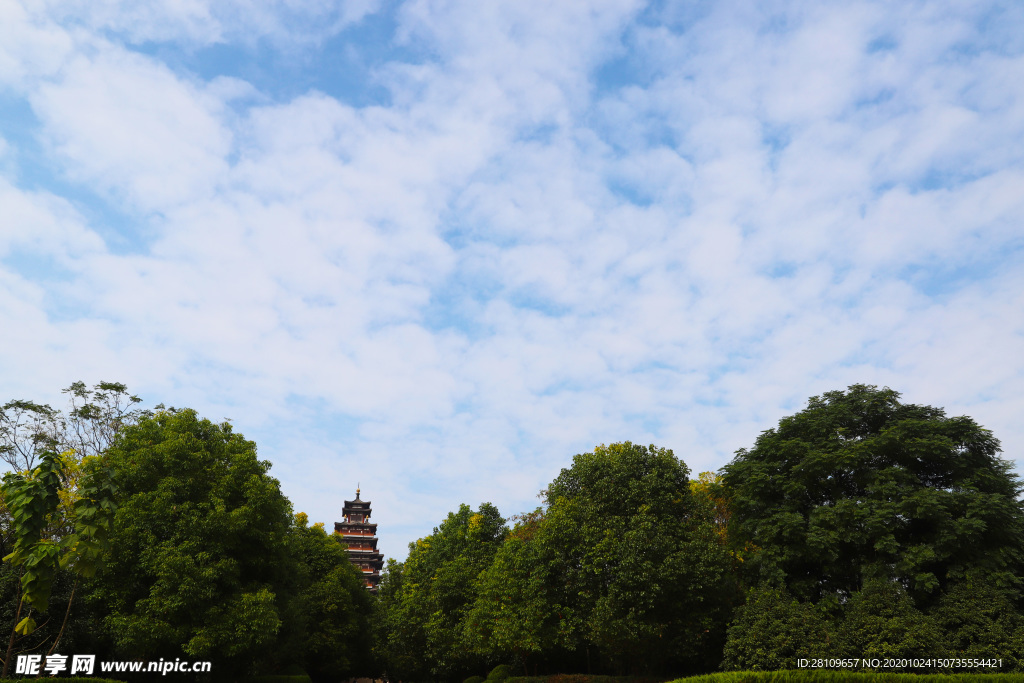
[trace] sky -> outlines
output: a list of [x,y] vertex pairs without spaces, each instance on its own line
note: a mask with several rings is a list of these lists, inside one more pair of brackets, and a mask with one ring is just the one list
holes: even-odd
[[696,473],[718,468],[814,395],[860,383],[892,387],[908,402],[939,406],[991,429],[1020,473],[1024,466],[1024,3],[978,0],[888,1],[394,0],[0,0],[0,402],[18,398],[65,406],[60,390],[74,382],[122,381],[145,402],[190,408],[253,439],[296,509],[331,528],[358,485],[372,507],[383,553],[397,559],[462,503],[493,502],[506,517],[534,509],[542,489],[579,453],[624,440],[670,448]]

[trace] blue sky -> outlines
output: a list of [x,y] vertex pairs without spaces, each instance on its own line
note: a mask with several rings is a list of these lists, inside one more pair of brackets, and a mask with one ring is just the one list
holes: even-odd
[[0,0],[0,366],[5,396],[61,403],[60,389],[74,382],[122,381],[152,404],[188,406],[255,439],[296,508],[331,526],[358,482],[373,504],[384,553],[397,557],[461,503],[493,502],[508,516],[534,508],[537,494],[577,452],[624,439],[672,448],[695,472],[717,468],[813,395],[859,382],[891,386],[908,400],[971,416],[994,432],[1019,470],[1024,439],[1024,122],[1024,5],[993,2],[696,2],[477,0],[221,1]]

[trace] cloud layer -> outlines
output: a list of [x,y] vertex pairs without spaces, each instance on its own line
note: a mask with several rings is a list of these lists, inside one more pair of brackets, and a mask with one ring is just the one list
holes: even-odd
[[[396,557],[461,502],[493,501],[508,515],[536,506],[535,494],[578,452],[623,439],[669,446],[696,471],[714,469],[814,394],[859,382],[892,386],[910,400],[973,416],[1000,437],[1011,460],[1024,448],[1024,161],[1024,11],[994,3],[855,3],[832,7],[810,2],[666,4],[619,0],[557,3],[440,1],[316,3],[155,3],[142,12],[122,3],[0,2],[0,141],[0,365],[9,397],[59,401],[57,390],[75,380],[120,380],[152,402],[194,407],[256,439],[297,508],[330,524],[358,483],[373,502],[385,552]],[[313,89],[282,97],[297,69],[311,82],[330,83],[353,68],[374,97]],[[260,65],[260,84],[204,56],[221,47]]]

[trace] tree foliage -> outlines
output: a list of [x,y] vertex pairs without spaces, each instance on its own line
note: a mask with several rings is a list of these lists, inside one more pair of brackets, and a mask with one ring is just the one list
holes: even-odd
[[536,663],[538,655],[551,656],[552,651],[564,650],[566,632],[563,628],[567,609],[555,600],[552,589],[558,583],[553,576],[549,555],[537,539],[537,530],[543,518],[540,510],[532,514],[521,517],[496,552],[493,562],[480,574],[476,599],[463,624],[463,636],[468,647],[488,660],[516,662],[528,674],[530,662]]
[[[109,469],[104,459],[96,456],[78,462],[70,451],[62,454],[44,452],[36,469],[26,473],[7,473],[0,488],[5,509],[8,515],[10,550],[2,559],[7,566],[19,569],[19,588],[14,619],[15,624],[9,637],[3,667],[6,676],[20,634],[23,639],[37,631],[36,615],[49,612],[51,595],[63,568],[80,577],[92,577],[105,558],[116,505]],[[58,629],[46,634],[37,647],[43,647],[52,637],[51,654],[60,641],[66,629],[77,585],[75,580],[67,597],[65,616]],[[22,618],[23,606],[29,612]]]
[[411,544],[408,559],[400,565],[390,563],[378,597],[383,603],[380,616],[396,630],[385,635],[387,642],[385,646],[387,672],[392,677],[403,679],[461,680],[486,661],[464,644],[464,620],[477,596],[479,574],[489,566],[507,531],[504,520],[493,505],[484,502],[476,512],[464,504],[429,535]]
[[1017,498],[1020,488],[1008,462],[997,457],[999,442],[968,417],[947,418],[941,409],[900,403],[897,391],[862,385],[810,398],[808,407],[761,434],[752,449],[741,449],[725,470],[724,482],[731,492],[737,534],[761,548],[755,563],[759,579],[783,585],[801,600],[833,599],[843,603],[872,578],[899,580],[914,600],[926,602],[970,569],[983,569],[992,582],[1018,587],[1024,560],[1024,514]]
[[829,616],[810,603],[800,603],[783,588],[762,585],[749,591],[745,604],[737,609],[729,631],[721,668],[728,670],[770,671],[796,668],[797,658],[836,657],[834,626]]
[[1015,604],[1013,592],[997,586],[983,577],[969,574],[950,587],[943,595],[931,612],[935,624],[943,635],[944,651],[950,656],[972,659],[999,657],[1005,660],[1003,671],[1024,671],[1024,611],[1019,610]]
[[[325,533],[322,524],[309,527],[304,514],[291,520],[290,505],[266,472],[270,465],[255,458],[255,445],[232,432],[230,425],[200,420],[193,411],[157,408],[157,413],[132,408],[139,400],[118,383],[102,383],[90,390],[78,382],[69,387],[70,408],[65,412],[27,401],[8,402],[0,414],[0,447],[11,464],[33,464],[32,470],[6,474],[1,508],[5,562],[0,584],[7,595],[15,578],[22,584],[9,617],[22,635],[12,634],[5,662],[16,652],[55,646],[65,631],[81,642],[83,633],[93,634],[87,648],[113,658],[155,659],[175,656],[214,660],[220,675],[232,675],[256,664],[266,667],[302,666],[317,681],[373,672],[369,654],[369,597],[339,540]],[[85,587],[94,610],[71,609],[77,585],[70,577],[90,578]],[[47,614],[30,644],[28,638],[54,590],[65,615]],[[52,447],[67,448],[57,455]]]
[[696,496],[687,467],[668,450],[625,443],[608,445],[574,457],[572,466],[563,470],[544,493],[546,507],[519,518],[490,565],[479,577],[477,597],[462,630],[468,646],[484,656],[528,669],[604,671],[623,673],[656,673],[707,670],[717,665],[736,585],[731,576],[736,557],[723,534],[721,501],[704,489]]
[[[5,570],[18,569],[20,587],[14,609],[14,624],[4,662],[5,673],[17,647],[21,653],[48,646],[51,654],[67,633],[83,633],[82,612],[74,601],[80,578],[91,578],[105,558],[116,501],[108,465],[101,455],[121,428],[137,419],[143,412],[131,407],[141,399],[128,393],[123,383],[102,382],[90,389],[78,381],[63,391],[70,397],[67,413],[33,401],[13,400],[0,407],[0,458],[15,470],[5,475],[0,504],[0,519]],[[47,612],[54,587],[62,585],[58,601],[64,608],[62,621],[48,614],[38,634],[36,617]],[[31,633],[36,639],[35,647],[23,644]],[[74,607],[80,619],[71,619]]]
[[[762,583],[737,613],[725,652],[729,667],[790,668],[801,652],[826,652],[811,620],[826,615],[832,625],[821,632],[833,634],[827,652],[838,656],[887,658],[962,656],[1003,658],[1011,667],[1020,665],[1021,579],[1024,566],[1024,510],[1017,496],[1021,489],[992,434],[967,417],[948,418],[940,408],[902,404],[896,391],[863,385],[810,398],[808,408],[761,434],[751,450],[742,449],[725,469],[724,482],[731,497],[732,533],[751,548],[751,577]],[[771,613],[778,614],[778,628],[766,631]]]
[[[0,620],[7,632],[1,647],[7,648],[7,656],[3,656],[3,664],[8,667],[8,673],[12,672],[16,658],[20,654],[44,654],[48,652],[89,652],[92,639],[88,609],[81,597],[81,577],[70,570],[58,568],[50,587],[49,610],[44,615],[34,611],[23,602],[24,591],[21,584],[22,568],[5,561],[0,567]],[[14,631],[14,627],[31,614],[36,626],[29,635]]]
[[15,472],[31,472],[45,452],[57,453],[72,452],[80,459],[103,453],[114,437],[125,426],[133,423],[148,412],[132,407],[141,402],[140,397],[129,394],[124,384],[113,382],[101,382],[90,389],[80,380],[62,391],[70,398],[67,412],[27,400],[12,400],[0,407],[0,456]]
[[931,618],[916,607],[900,582],[879,578],[872,578],[858,591],[854,593],[845,609],[838,631],[838,649],[845,657],[863,657],[871,659],[904,659],[941,657],[946,654],[942,633]]
[[282,614],[283,626],[277,652],[283,663],[299,664],[309,675],[314,682],[342,680],[374,672],[372,657],[372,636],[369,619],[371,610],[370,595],[364,587],[360,573],[351,562],[339,538],[326,533],[322,524],[307,525],[307,515],[299,513],[295,518],[288,540],[288,557],[295,564],[290,572],[286,591],[287,605]]
[[[19,470],[5,475],[0,503],[2,615],[15,627],[7,652],[55,647],[65,631],[78,644],[92,618],[89,649],[112,659],[210,659],[219,678],[302,668],[316,683],[366,675],[409,681],[456,681],[491,670],[490,681],[521,671],[677,675],[716,669],[789,669],[801,657],[1003,657],[1005,669],[1024,669],[1024,515],[1018,483],[993,436],[966,417],[951,418],[938,408],[902,404],[896,391],[861,385],[811,398],[807,408],[766,431],[719,473],[696,477],[669,449],[623,442],[576,455],[542,493],[544,506],[516,518],[510,530],[494,505],[462,506],[413,545],[405,562],[388,561],[375,599],[365,589],[340,540],[292,509],[251,442],[224,425],[201,419],[192,410],[139,410],[123,385],[69,386],[70,409],[63,412],[25,400],[0,407],[0,457]],[[80,581],[93,611],[71,611]],[[63,622],[50,604],[66,605]]]
[[555,601],[565,608],[567,639],[574,640],[576,649],[593,649],[607,668],[623,673],[702,670],[719,659],[733,586],[729,574],[734,561],[716,526],[716,511],[692,494],[688,468],[667,449],[624,442],[596,448],[593,452],[574,456],[572,467],[564,469],[546,490],[547,509],[537,535],[549,556]]
[[212,660],[225,673],[242,670],[262,656],[262,650],[274,643],[281,624],[276,590],[288,563],[284,556],[290,524],[290,505],[279,490],[278,482],[266,474],[270,463],[257,459],[255,444],[234,433],[229,423],[217,424],[199,418],[193,410],[166,410],[124,428],[107,451],[120,497],[113,530],[110,559],[93,584],[92,599],[104,609],[103,626],[122,658],[187,658]]
[[[61,456],[47,451],[40,459],[40,464],[29,474],[9,473],[4,476],[2,489],[5,502],[11,512],[13,544],[12,551],[2,559],[22,569],[21,576],[22,600],[29,607],[43,613],[47,611],[53,582],[60,563],[60,542],[48,536],[45,531],[58,507],[62,476]],[[15,632],[27,635],[35,629],[35,621],[30,613],[15,626]]]

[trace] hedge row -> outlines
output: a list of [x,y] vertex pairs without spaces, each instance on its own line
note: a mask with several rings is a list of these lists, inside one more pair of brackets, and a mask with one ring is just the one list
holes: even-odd
[[[722,672],[679,679],[670,683],[1024,683],[1024,673],[1014,673],[912,674],[908,673],[886,672],[873,673],[806,669],[802,670],[761,672]],[[504,683],[654,683],[655,679],[631,677],[595,676],[575,674],[571,675],[508,677]]]
[[725,672],[678,679],[671,683],[1024,683],[1024,673],[991,673],[919,674],[888,672],[869,673],[860,672],[805,669],[801,670],[762,672]]
[[504,683],[657,683],[665,679],[645,677],[574,674],[558,674],[546,676],[512,676],[505,679]]

